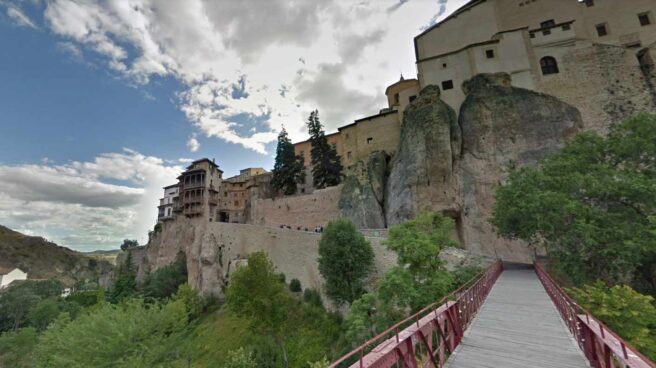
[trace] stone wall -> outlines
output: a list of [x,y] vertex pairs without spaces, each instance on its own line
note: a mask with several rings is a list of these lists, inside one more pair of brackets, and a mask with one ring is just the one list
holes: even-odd
[[557,74],[542,76],[537,85],[538,90],[554,96],[578,108],[581,113],[585,130],[592,130],[605,135],[611,124],[619,122],[640,112],[655,110],[654,87],[656,80],[653,74],[640,67],[635,51],[619,46],[592,44],[584,47],[574,48],[563,55],[561,63],[561,72]]
[[[139,267],[154,269],[167,265],[174,261],[178,252],[182,251],[186,253],[189,276],[189,284],[206,294],[222,295],[227,282],[228,275],[251,253],[258,251],[265,251],[273,262],[279,272],[284,273],[288,281],[295,277],[300,280],[303,288],[315,288],[322,292],[323,279],[318,271],[318,245],[321,234],[246,224],[212,223],[196,220],[181,219],[172,223],[154,239],[147,248],[147,262]],[[379,236],[366,237],[373,247],[375,256],[375,271],[369,284],[373,285],[390,268],[396,263],[396,255],[385,248],[382,241],[386,238]]]
[[295,229],[298,227],[312,229],[318,226],[325,226],[329,221],[339,217],[339,210],[338,205],[342,189],[342,185],[319,190],[316,190],[311,194],[284,197],[268,199],[256,199],[252,201],[250,218],[252,224],[278,227],[281,225],[288,225]]

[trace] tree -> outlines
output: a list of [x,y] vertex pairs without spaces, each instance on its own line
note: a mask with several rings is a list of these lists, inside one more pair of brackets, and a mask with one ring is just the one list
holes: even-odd
[[121,250],[125,251],[131,248],[138,247],[139,245],[137,241],[137,240],[124,239],[124,240],[120,247],[121,249]]
[[302,292],[302,287],[300,281],[297,279],[295,278],[291,280],[289,286],[290,291],[295,292]]
[[31,326],[35,328],[40,331],[45,330],[50,323],[59,315],[60,309],[57,300],[53,298],[49,298],[41,301],[29,310],[28,317]]
[[297,189],[297,184],[301,183],[305,180],[304,165],[304,161],[303,157],[296,155],[293,144],[289,138],[287,131],[283,128],[278,137],[275,161],[271,183],[272,187],[277,191],[281,191],[285,195],[292,195],[296,193]]
[[131,254],[128,251],[125,261],[117,270],[117,276],[112,286],[109,291],[108,300],[113,303],[117,303],[135,294],[137,290],[137,286],[136,275],[133,269]]
[[565,272],[578,285],[600,278],[610,284],[631,283],[647,292],[656,292],[656,267],[653,262],[656,258],[656,227],[651,218],[656,212],[656,115],[640,115],[612,127],[606,139],[590,132],[580,134],[559,153],[544,160],[539,167],[526,167],[512,172],[506,184],[497,189],[491,222],[500,235],[544,246],[558,269]]
[[28,320],[29,310],[39,303],[41,300],[59,296],[62,289],[61,283],[56,280],[27,280],[17,285],[13,286],[0,294],[0,332],[11,329],[15,330],[27,324]]
[[330,221],[321,237],[319,245],[319,270],[326,282],[326,294],[338,305],[345,303],[350,304],[364,293],[364,281],[372,269],[374,256],[372,247],[351,222],[345,219]]
[[453,220],[438,213],[425,213],[412,220],[390,228],[389,235],[385,243],[389,249],[397,253],[398,264],[387,272],[379,283],[375,291],[364,295],[353,303],[350,313],[346,318],[347,339],[353,343],[358,343],[381,332],[390,325],[410,314],[419,310],[429,304],[437,301],[458,286],[455,275],[468,274],[473,270],[466,269],[458,270],[453,274],[445,269],[439,255],[442,249],[458,245],[450,238],[453,228]]
[[318,189],[338,185],[342,179],[342,166],[340,157],[337,153],[336,147],[329,144],[322,125],[319,119],[318,110],[314,110],[310,115],[307,122],[308,131],[310,136],[311,148],[311,159],[313,179],[313,186]]
[[656,360],[656,307],[653,297],[641,294],[626,285],[617,285],[609,288],[603,281],[598,281],[593,284],[586,285],[582,288],[566,289],[578,303],[620,335],[642,352],[653,360]]
[[37,344],[38,340],[38,333],[34,328],[28,327],[16,331],[6,332],[0,335],[0,367],[27,368],[34,367],[33,355],[33,351]]
[[187,283],[188,275],[187,277],[186,257],[183,252],[179,252],[174,262],[166,266],[162,267],[147,275],[144,280],[141,287],[144,297],[149,298],[163,299],[169,297],[175,293],[180,285]]
[[284,283],[280,281],[272,263],[264,252],[255,252],[248,257],[248,265],[237,269],[233,274],[225,296],[229,307],[235,314],[250,319],[250,327],[255,333],[270,336],[275,340],[276,344],[283,354],[283,366],[288,367],[288,359],[285,339],[292,329],[296,305],[287,291]]

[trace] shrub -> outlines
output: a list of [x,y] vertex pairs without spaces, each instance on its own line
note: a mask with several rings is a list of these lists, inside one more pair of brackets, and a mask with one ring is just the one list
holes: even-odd
[[295,292],[300,292],[302,291],[302,287],[300,281],[297,279],[295,278],[290,281],[290,286],[289,284],[290,291]]
[[323,304],[322,299],[320,294],[316,289],[310,288],[306,288],[304,291],[304,301],[312,305],[318,306],[323,308]]

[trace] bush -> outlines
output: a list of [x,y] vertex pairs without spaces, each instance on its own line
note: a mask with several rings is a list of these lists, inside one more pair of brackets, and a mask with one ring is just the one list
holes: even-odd
[[29,327],[15,331],[3,333],[0,337],[0,367],[27,368],[33,367],[33,351],[36,346],[38,339],[38,332],[33,328]]
[[322,299],[320,293],[315,289],[311,288],[307,288],[304,290],[304,294],[303,296],[306,303],[317,306],[323,308],[323,304]]
[[175,261],[169,265],[162,267],[147,275],[142,285],[142,291],[145,297],[149,298],[153,298],[161,300],[169,297],[178,291],[179,286],[187,283],[188,275],[187,277],[186,257],[181,251],[177,256]]
[[247,353],[243,348],[239,348],[239,349],[228,352],[226,361],[222,368],[257,368],[258,366],[255,360],[252,356],[252,353]]
[[290,286],[289,284],[290,291],[295,292],[300,292],[302,291],[302,287],[300,281],[297,279],[295,278],[290,281]]

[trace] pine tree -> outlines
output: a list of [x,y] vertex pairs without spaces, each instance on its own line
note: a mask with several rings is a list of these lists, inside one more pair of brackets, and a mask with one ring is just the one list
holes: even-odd
[[337,153],[336,147],[329,144],[322,125],[319,118],[317,109],[311,113],[307,123],[308,130],[310,135],[311,149],[311,159],[313,179],[313,187],[319,189],[340,184],[342,177],[342,167],[340,157]]
[[288,136],[287,131],[283,128],[278,137],[276,155],[271,184],[274,190],[281,192],[285,195],[292,195],[296,193],[297,189],[297,184],[304,181],[304,165],[303,158],[295,154],[294,147]]

